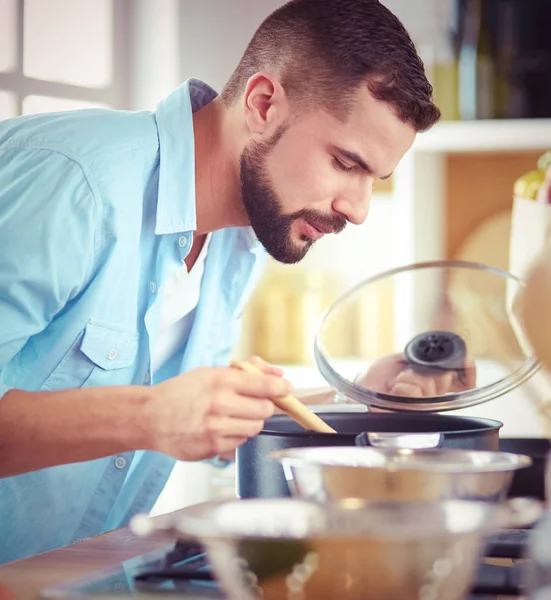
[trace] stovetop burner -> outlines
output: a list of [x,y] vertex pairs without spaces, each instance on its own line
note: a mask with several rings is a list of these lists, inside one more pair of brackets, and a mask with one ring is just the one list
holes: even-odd
[[172,591],[180,594],[188,589],[196,594],[197,590],[208,594],[204,597],[213,598],[222,598],[216,581],[213,576],[211,568],[206,555],[202,547],[195,544],[185,544],[178,541],[171,550],[166,554],[166,558],[158,565],[142,568],[134,575],[133,582],[136,591],[152,593]]
[[[132,596],[143,598],[158,598],[162,596],[175,596],[196,600],[207,599],[223,599],[218,583],[214,580],[208,560],[201,546],[197,544],[178,542],[172,546],[124,562],[114,568],[96,573],[88,577],[42,593],[41,598],[100,597],[104,600]],[[480,564],[475,583],[467,600],[496,600],[497,596],[514,598],[522,595],[523,568],[526,562],[522,558],[528,543],[529,530],[503,530],[488,538],[484,561]]]

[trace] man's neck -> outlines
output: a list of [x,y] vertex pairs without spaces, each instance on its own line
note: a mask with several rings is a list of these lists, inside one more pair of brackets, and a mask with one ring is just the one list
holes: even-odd
[[193,119],[195,146],[195,177],[197,224],[197,236],[228,227],[248,225],[247,218],[240,197],[239,161],[236,140],[238,132],[231,132],[231,120],[227,118],[227,110],[221,99],[217,98],[194,114]]

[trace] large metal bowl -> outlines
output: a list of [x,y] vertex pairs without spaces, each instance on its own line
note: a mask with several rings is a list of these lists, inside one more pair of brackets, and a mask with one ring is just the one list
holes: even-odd
[[227,597],[232,600],[460,600],[469,589],[486,534],[498,527],[511,527],[540,516],[539,503],[522,502],[520,512],[512,510],[512,505],[455,501],[427,503],[380,503],[356,501],[324,504],[286,498],[226,501],[187,509],[185,515],[160,517],[161,521],[145,517],[132,521],[132,528],[138,534],[149,535],[163,530],[173,536],[198,538],[206,548],[209,559]]
[[444,449],[405,449],[354,447],[319,447],[315,448],[296,448],[273,452],[269,456],[282,464],[289,487],[293,496],[316,501],[330,501],[349,498],[389,501],[430,501],[446,499],[469,500],[496,502],[506,498],[515,471],[532,465],[531,457],[509,453]]

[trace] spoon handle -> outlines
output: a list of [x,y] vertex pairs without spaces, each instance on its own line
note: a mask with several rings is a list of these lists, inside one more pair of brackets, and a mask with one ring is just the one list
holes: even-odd
[[[283,411],[292,418],[305,429],[321,433],[338,433],[317,415],[311,411],[299,400],[291,395],[283,397],[277,397],[271,399],[277,407]],[[231,366],[242,370],[246,372],[257,374],[264,374],[262,370],[250,363],[245,361],[232,361]]]

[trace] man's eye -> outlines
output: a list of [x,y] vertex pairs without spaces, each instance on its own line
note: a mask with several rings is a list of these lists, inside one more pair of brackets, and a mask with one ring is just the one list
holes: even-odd
[[336,157],[333,157],[333,160],[335,168],[340,171],[346,172],[350,172],[354,171],[356,167],[352,165],[352,167],[348,166],[342,162]]

